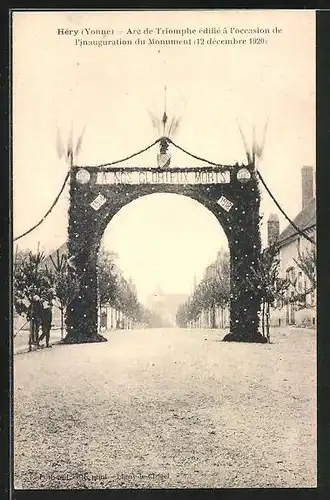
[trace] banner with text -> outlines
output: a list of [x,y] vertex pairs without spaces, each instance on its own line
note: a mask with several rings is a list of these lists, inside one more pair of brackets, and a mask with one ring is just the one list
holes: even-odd
[[219,184],[230,183],[230,174],[229,170],[220,172],[218,171],[203,171],[199,170],[193,171],[154,171],[143,171],[98,172],[97,175],[96,184]]

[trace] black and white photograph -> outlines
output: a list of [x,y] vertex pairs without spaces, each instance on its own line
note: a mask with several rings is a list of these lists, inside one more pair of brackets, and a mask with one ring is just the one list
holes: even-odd
[[12,10],[11,15],[12,51],[12,121],[13,243],[12,248],[13,478],[15,490],[142,489],[317,488],[317,272],[316,257],[315,10]]

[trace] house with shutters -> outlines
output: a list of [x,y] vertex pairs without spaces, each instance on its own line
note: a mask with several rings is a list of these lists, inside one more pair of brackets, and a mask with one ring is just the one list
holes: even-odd
[[[274,326],[281,326],[292,325],[300,327],[315,327],[316,323],[316,289],[306,295],[303,302],[294,299],[301,294],[303,295],[311,288],[309,279],[296,263],[300,255],[312,250],[314,245],[302,235],[290,224],[281,232],[280,231],[278,215],[274,214],[270,214],[267,225],[268,235],[268,246],[277,242],[279,262],[279,274],[281,278],[286,278],[291,283],[285,291],[285,298],[282,304],[280,300],[276,301],[275,307],[271,313],[271,324]],[[293,220],[294,224],[303,232],[316,242],[316,203],[314,191],[314,171],[312,166],[304,166],[301,170],[302,193],[301,191],[302,201],[301,210]]]

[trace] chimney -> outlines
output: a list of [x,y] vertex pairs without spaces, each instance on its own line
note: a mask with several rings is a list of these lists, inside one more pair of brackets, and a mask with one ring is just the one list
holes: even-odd
[[314,196],[314,178],[313,167],[311,166],[303,166],[301,170],[302,176],[302,209],[304,209],[313,198]]
[[267,224],[268,248],[269,247],[271,246],[278,240],[280,227],[279,226],[279,219],[277,215],[278,214],[270,214]]

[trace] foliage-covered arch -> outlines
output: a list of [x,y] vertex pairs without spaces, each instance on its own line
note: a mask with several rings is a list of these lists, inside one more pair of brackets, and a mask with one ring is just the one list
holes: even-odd
[[230,335],[225,336],[227,340],[262,342],[263,338],[258,332],[259,322],[260,296],[251,290],[251,281],[254,277],[250,270],[259,257],[261,250],[261,243],[259,223],[260,196],[256,174],[253,165],[241,166],[237,164],[229,167],[177,168],[152,168],[72,167],[70,177],[70,198],[68,240],[69,262],[71,270],[79,279],[79,291],[67,310],[67,331],[66,342],[95,342],[103,339],[97,332],[97,274],[96,269],[97,255],[101,239],[107,225],[120,209],[137,198],[154,193],[172,193],[187,196],[199,202],[214,214],[221,225],[228,239],[231,258],[231,308]]

